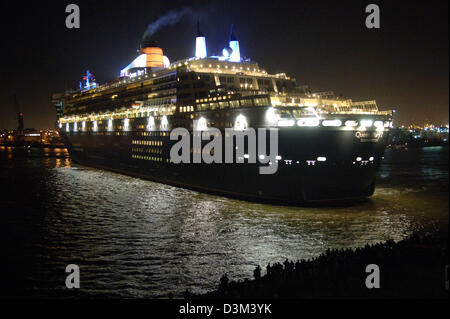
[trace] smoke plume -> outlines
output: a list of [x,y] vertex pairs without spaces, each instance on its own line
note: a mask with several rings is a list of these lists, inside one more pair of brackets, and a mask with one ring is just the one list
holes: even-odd
[[169,25],[173,25],[177,23],[186,15],[191,15],[192,13],[189,8],[182,8],[184,9],[170,11],[150,24],[148,26],[143,36],[142,40],[143,42],[149,39],[161,28]]

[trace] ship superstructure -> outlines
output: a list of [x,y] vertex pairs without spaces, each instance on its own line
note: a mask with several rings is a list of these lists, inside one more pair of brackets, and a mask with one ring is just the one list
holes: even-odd
[[[387,134],[392,124],[392,111],[379,111],[375,101],[355,101],[338,97],[332,92],[312,92],[308,86],[296,84],[296,80],[283,73],[271,75],[257,63],[241,56],[239,43],[232,27],[227,45],[220,56],[207,56],[206,38],[197,25],[196,50],[193,57],[171,63],[154,41],[143,42],[137,58],[120,72],[120,77],[108,83],[86,87],[62,95],[58,104],[63,113],[57,122],[74,160],[86,164],[192,189],[259,200],[295,202],[365,197],[373,194],[376,175],[386,144]],[[175,142],[169,139],[171,130],[178,127],[186,128],[191,134],[214,127],[224,132],[228,128],[241,131],[262,128],[277,128],[279,142],[277,160],[279,167],[277,173],[269,176],[259,175],[256,164],[246,163],[245,156],[241,164],[173,164],[170,159],[170,149]],[[203,149],[192,147],[191,156]]]

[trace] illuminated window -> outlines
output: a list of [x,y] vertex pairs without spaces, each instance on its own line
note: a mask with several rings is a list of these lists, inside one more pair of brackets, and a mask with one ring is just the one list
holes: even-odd
[[239,101],[240,100],[233,100],[229,102],[231,107],[234,108],[236,108],[240,106]]
[[245,107],[246,106],[253,106],[252,99],[244,99],[240,100],[240,102],[241,106]]
[[223,102],[219,102],[219,105],[220,109],[227,108],[229,105],[227,101],[221,101]]

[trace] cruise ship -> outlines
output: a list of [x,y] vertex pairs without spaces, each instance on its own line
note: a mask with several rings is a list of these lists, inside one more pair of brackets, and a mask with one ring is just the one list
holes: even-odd
[[[73,161],[80,164],[117,172],[179,187],[226,196],[261,202],[274,202],[296,205],[325,201],[352,200],[370,197],[374,193],[377,173],[382,160],[392,122],[393,111],[380,111],[375,100],[357,101],[336,95],[332,92],[315,92],[305,85],[299,85],[295,79],[284,73],[271,74],[257,63],[241,55],[239,42],[232,28],[220,56],[208,56],[205,36],[197,25],[194,56],[173,63],[153,40],[143,40],[137,58],[120,71],[120,76],[108,83],[98,84],[89,70],[77,89],[54,95],[53,100],[57,110],[60,134],[64,138]],[[213,128],[224,137],[239,131],[247,143],[242,146],[232,135],[232,162],[220,159],[210,163],[193,161],[206,151],[210,155],[219,150],[204,147],[210,141],[195,138]],[[277,154],[269,162],[265,157],[268,153],[256,154],[256,160],[248,154],[252,140],[244,134],[258,131],[266,128],[268,142],[270,132],[277,131]],[[183,128],[191,142],[187,160],[179,162],[171,158],[171,149],[181,140],[170,137],[175,128]],[[277,169],[268,174],[261,174],[261,167],[276,165]],[[262,137],[256,133],[257,144]]]

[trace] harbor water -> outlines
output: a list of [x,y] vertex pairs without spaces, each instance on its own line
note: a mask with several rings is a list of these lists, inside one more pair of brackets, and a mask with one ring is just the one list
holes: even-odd
[[[166,298],[170,292],[179,297],[187,288],[196,294],[216,289],[220,278],[225,272],[232,280],[250,278],[256,265],[264,267],[269,263],[312,258],[331,248],[359,247],[389,239],[400,240],[419,230],[448,233],[449,218],[448,179],[448,147],[433,147],[403,150],[387,150],[379,175],[376,192],[369,200],[352,204],[312,207],[290,207],[253,203],[205,194],[82,166],[72,163],[66,149],[21,149],[0,147],[0,180],[2,269],[3,295],[13,297],[62,298],[80,297],[95,298],[119,297],[124,298]],[[67,289],[65,285],[66,274],[65,269],[68,264],[77,264],[80,268],[81,289]]]

